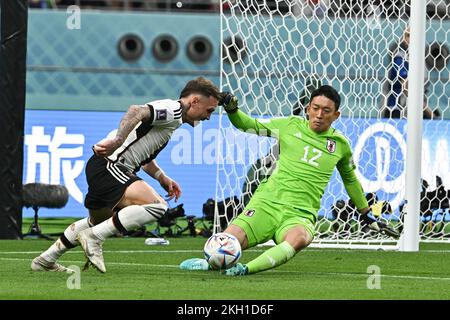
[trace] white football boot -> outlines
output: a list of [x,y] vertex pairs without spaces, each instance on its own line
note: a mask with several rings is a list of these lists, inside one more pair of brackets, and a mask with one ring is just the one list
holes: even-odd
[[[106,269],[102,253],[102,247],[103,241],[96,236],[95,235],[90,228],[80,232],[77,237],[77,239],[80,243],[84,251],[86,257],[93,266],[102,273],[106,273]],[[87,264],[85,268],[89,265]]]
[[67,272],[72,273],[75,271],[73,270],[68,268],[56,262],[50,262],[46,260],[41,256],[37,256],[39,257],[34,258],[31,263],[31,270],[34,271],[40,271],[61,272]]

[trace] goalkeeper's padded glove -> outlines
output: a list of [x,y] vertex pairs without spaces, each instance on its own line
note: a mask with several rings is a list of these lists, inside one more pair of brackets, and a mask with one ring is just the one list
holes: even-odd
[[377,232],[381,234],[389,236],[397,239],[400,237],[399,233],[389,226],[373,217],[370,211],[365,214],[361,214],[361,219],[363,226],[367,226],[368,228]]
[[229,92],[223,92],[219,95],[221,95],[221,97],[218,104],[221,105],[223,105],[224,108],[227,113],[233,113],[237,111],[238,109],[238,98]]

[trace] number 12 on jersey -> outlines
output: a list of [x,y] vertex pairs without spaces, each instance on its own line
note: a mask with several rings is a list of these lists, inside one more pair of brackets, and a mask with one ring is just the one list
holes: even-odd
[[319,163],[315,161],[322,156],[322,151],[315,148],[312,148],[312,156],[313,157],[309,158],[310,150],[310,146],[305,146],[304,149],[304,154],[302,158],[300,159],[305,162],[306,162],[315,166],[319,166]]

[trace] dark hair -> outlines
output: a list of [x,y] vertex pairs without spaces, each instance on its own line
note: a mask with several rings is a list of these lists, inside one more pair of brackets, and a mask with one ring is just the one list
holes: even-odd
[[329,99],[333,101],[335,103],[336,111],[339,109],[340,105],[340,100],[341,102],[340,96],[336,90],[332,87],[328,85],[322,85],[322,86],[312,92],[310,99],[310,104],[314,97],[319,96],[324,96]]
[[213,82],[207,79],[202,77],[197,78],[189,81],[183,89],[180,94],[180,98],[186,97],[194,93],[200,94],[206,97],[212,96],[219,100],[220,98],[220,93],[219,89],[215,86]]

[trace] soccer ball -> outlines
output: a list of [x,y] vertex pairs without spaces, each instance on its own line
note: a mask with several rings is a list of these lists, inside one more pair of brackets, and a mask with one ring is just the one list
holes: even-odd
[[220,270],[227,269],[235,265],[239,260],[241,256],[241,247],[239,242],[237,238],[231,234],[225,233],[216,233],[209,238],[206,242],[204,248],[204,252],[205,258],[213,269]]

